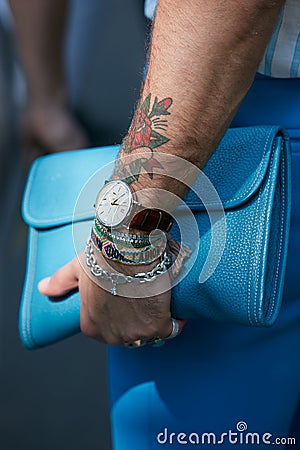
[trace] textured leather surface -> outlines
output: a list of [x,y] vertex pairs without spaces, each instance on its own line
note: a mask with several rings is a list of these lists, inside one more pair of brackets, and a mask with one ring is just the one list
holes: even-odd
[[[273,325],[280,308],[286,261],[290,212],[290,153],[288,137],[279,127],[262,127],[251,127],[228,130],[204,171],[215,187],[223,203],[226,220],[226,244],[220,263],[210,278],[203,283],[199,283],[199,273],[206,259],[210,247],[212,231],[206,209],[197,195],[191,190],[185,200],[194,213],[201,237],[199,251],[194,255],[195,263],[185,278],[172,291],[172,312],[175,317],[192,318],[203,316],[213,319],[261,327]],[[80,309],[79,294],[75,292],[64,298],[50,299],[43,296],[37,291],[37,284],[40,279],[51,274],[75,255],[72,233],[72,217],[76,224],[75,228],[81,237],[83,246],[94,214],[93,205],[95,195],[106,178],[110,176],[111,165],[109,170],[90,182],[84,203],[77,208],[73,218],[75,203],[82,188],[98,167],[113,161],[118,151],[118,146],[56,154],[40,158],[32,166],[25,191],[23,205],[23,218],[29,226],[29,237],[27,269],[20,311],[19,329],[22,342],[29,348],[44,346],[79,332],[79,315]],[[221,235],[220,224],[215,222],[213,232]],[[171,233],[178,238],[178,230],[175,226]],[[179,212],[184,220],[185,210]],[[213,209],[215,204],[205,205]]]

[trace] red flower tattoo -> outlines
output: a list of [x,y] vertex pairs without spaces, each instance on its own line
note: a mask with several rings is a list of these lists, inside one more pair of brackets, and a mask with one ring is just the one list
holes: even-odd
[[140,108],[136,112],[126,138],[123,144],[122,150],[126,153],[129,153],[134,150],[141,147],[148,147],[152,149],[166,143],[169,139],[156,130],[166,131],[167,125],[167,120],[161,119],[160,116],[171,114],[168,110],[172,104],[172,98],[166,98],[158,102],[157,96],[155,98],[150,112],[151,93],[149,94],[143,102]]
[[150,138],[152,130],[152,123],[144,111],[142,109],[137,112],[135,116],[132,124],[129,131],[126,141],[126,148],[130,151],[140,147],[149,147]]
[[158,147],[170,141],[162,132],[166,131],[169,122],[161,116],[165,116],[170,115],[169,109],[172,104],[172,99],[168,97],[159,101],[156,96],[150,110],[151,98],[151,94],[149,94],[137,110],[134,117],[131,125],[122,146],[121,151],[128,154],[139,148],[149,149],[151,154],[149,160],[139,159],[138,158],[126,166],[121,164],[123,173],[128,183],[138,180],[142,168],[152,180],[153,176],[153,168],[162,168],[159,162],[153,157],[153,150]]

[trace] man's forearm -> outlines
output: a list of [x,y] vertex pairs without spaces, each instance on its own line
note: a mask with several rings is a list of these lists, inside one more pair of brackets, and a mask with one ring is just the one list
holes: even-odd
[[[149,69],[135,116],[120,153],[121,159],[116,168],[115,175],[125,179],[136,189],[154,187],[182,195],[185,189],[182,184],[164,176],[157,175],[153,169],[160,170],[158,152],[179,156],[202,168],[214,150],[251,83],[257,66],[270,36],[282,3],[274,2],[269,9],[262,0],[160,0],[154,27]],[[113,300],[111,294],[90,281],[76,259],[60,269],[51,279],[44,279],[39,286],[40,291],[47,296],[60,295],[79,286],[81,301],[81,328],[85,334],[112,345],[141,341],[151,343],[153,339],[169,337],[172,330],[170,304],[171,300],[169,272],[162,273],[156,281],[139,285],[143,290],[138,301],[134,291],[120,292]],[[126,215],[126,209],[122,212],[122,199],[120,204],[104,198],[104,204],[110,208],[118,205],[119,212]],[[129,270],[135,270],[134,274],[148,271],[147,265],[140,268],[129,265]],[[117,270],[128,274],[127,266],[114,261],[119,266]],[[104,256],[99,253],[99,266],[103,264]],[[145,284],[150,292],[144,292]],[[161,167],[161,173],[168,168]],[[138,152],[144,152],[143,158]],[[175,245],[178,252],[180,246]],[[181,320],[180,327],[185,324]]]
[[[141,100],[131,127],[122,147],[121,159],[131,154],[133,160],[139,160],[137,153],[142,130],[145,138],[141,142],[142,151],[149,145],[155,162],[155,152],[162,152],[179,156],[188,160],[200,168],[204,167],[230,123],[239,105],[250,86],[271,34],[284,1],[215,0],[159,0],[153,31],[148,72],[141,95]],[[140,169],[140,175],[131,177],[129,164],[119,166],[119,175],[127,177],[135,190],[145,187],[157,187],[171,191],[183,197],[186,189],[182,184],[158,175],[151,177],[151,164],[144,163],[133,166]]]

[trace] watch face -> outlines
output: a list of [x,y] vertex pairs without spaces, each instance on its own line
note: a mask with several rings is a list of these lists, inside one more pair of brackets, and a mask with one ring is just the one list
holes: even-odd
[[100,223],[108,227],[115,227],[123,223],[131,210],[132,202],[132,195],[129,186],[125,182],[119,181],[111,181],[106,183],[100,191],[96,199],[95,206],[96,212],[96,216]]

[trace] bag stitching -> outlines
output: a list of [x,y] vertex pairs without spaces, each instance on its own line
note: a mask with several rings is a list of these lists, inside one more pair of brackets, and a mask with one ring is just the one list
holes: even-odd
[[[273,314],[273,312],[275,304],[275,294],[277,290],[277,286],[279,277],[280,257],[282,253],[283,243],[283,236],[284,218],[284,214],[281,215],[280,232],[280,237],[277,262],[276,268],[276,272],[274,284],[275,287],[271,298],[271,310],[268,315],[270,319]],[[283,156],[282,161],[282,210],[285,211],[285,200],[286,192],[284,188],[285,182],[285,161]]]
[[[251,325],[253,325],[253,320],[251,316],[251,284],[253,277],[254,270],[250,270],[250,274],[248,282],[248,299],[247,304],[248,318]],[[258,324],[259,322],[257,318],[256,309],[257,296],[258,284],[256,284],[256,287],[254,297],[254,303],[253,307],[254,321]],[[260,203],[261,199],[260,195],[263,189],[262,185],[260,189],[259,188],[258,199],[256,204],[255,217],[255,224],[257,223],[258,207]],[[262,153],[265,153],[267,145],[269,144],[269,139],[271,135],[271,130],[270,132],[265,143],[264,152]],[[254,247],[252,244],[251,249],[251,253],[250,257],[252,260],[252,258],[254,251]],[[272,153],[271,154],[271,160],[269,164],[271,167],[274,156],[274,152]],[[267,189],[267,194],[269,190],[269,186]],[[261,265],[260,263],[259,268],[260,270]],[[257,249],[257,244],[256,247]]]

